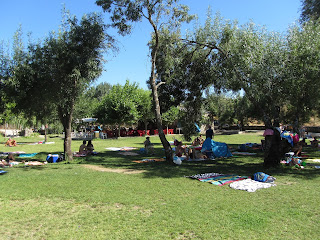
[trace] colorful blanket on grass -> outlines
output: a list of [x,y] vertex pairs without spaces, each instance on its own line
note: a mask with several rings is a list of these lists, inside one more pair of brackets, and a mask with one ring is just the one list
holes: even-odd
[[197,179],[200,181],[204,182],[208,182],[212,184],[220,186],[237,181],[238,181],[250,178],[251,177],[235,175],[231,174],[225,175],[227,174],[213,173],[205,173],[203,174],[198,174],[190,176],[185,176],[187,177],[195,179]]
[[232,175],[222,175],[218,176],[212,177],[202,179],[198,179],[203,182],[208,182],[212,184],[220,186],[231,183],[236,181],[243,180],[248,178],[250,178],[246,176]]

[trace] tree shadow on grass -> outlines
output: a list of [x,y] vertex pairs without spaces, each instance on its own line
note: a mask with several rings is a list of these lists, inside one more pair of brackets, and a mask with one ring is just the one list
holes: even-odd
[[[156,154],[153,156],[140,154],[136,156],[125,156],[121,155],[117,152],[108,151],[102,152],[97,155],[81,159],[79,163],[88,164],[100,165],[107,168],[118,168],[140,170],[144,171],[143,176],[145,178],[154,178],[158,177],[167,178],[173,178],[193,175],[203,173],[211,173],[234,174],[244,176],[251,176],[257,172],[264,172],[270,175],[279,175],[277,176],[291,175],[295,177],[311,180],[319,175],[318,170],[308,166],[305,169],[297,170],[295,168],[283,166],[282,165],[276,168],[264,168],[263,163],[263,152],[256,150],[251,152],[257,152],[257,155],[249,156],[238,156],[227,158],[222,158],[214,160],[209,160],[196,162],[188,161],[183,161],[181,165],[177,165],[165,162],[153,162],[137,163],[132,161],[138,160],[160,158],[158,157],[165,155],[162,149],[156,149]],[[139,150],[134,150],[130,152],[139,153]]]

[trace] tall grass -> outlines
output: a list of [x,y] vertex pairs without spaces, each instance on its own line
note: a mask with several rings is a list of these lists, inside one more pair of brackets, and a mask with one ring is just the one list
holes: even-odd
[[[138,163],[132,161],[150,157],[145,155],[131,156],[123,156],[118,153],[106,150],[107,147],[136,147],[137,154],[143,146],[144,137],[98,140],[93,141],[95,150],[100,153],[96,156],[77,158],[70,164],[64,162],[35,167],[19,166],[5,169],[8,173],[0,176],[1,183],[0,198],[0,235],[0,239],[319,239],[319,182],[319,171],[311,166],[298,170],[287,167],[263,169],[263,153],[258,150],[256,156],[244,156],[200,162],[183,162],[181,166],[168,164],[164,162]],[[258,171],[263,171],[276,177],[277,186],[252,193],[231,189],[228,185],[218,186],[183,177],[192,174],[209,172],[232,173],[243,175],[250,175]],[[4,152],[9,150],[22,151],[29,153],[38,152],[34,159],[44,161],[48,153],[60,153],[63,149],[63,139],[55,137],[48,140],[56,143],[34,145],[22,144],[10,149],[2,144],[0,150]],[[241,143],[253,142],[259,143],[262,137],[256,134],[239,134],[235,135],[217,135],[214,140],[228,143],[234,149]],[[130,174],[93,170],[86,167],[89,163],[103,168],[143,170],[140,174]],[[163,157],[164,153],[158,137],[152,137],[151,142],[155,143],[156,155],[151,157]],[[32,139],[17,138],[18,143],[41,141],[41,137]],[[319,157],[319,152],[312,149],[305,149],[311,157]],[[76,152],[82,141],[72,141],[72,150]],[[175,138],[182,139],[177,134]]]

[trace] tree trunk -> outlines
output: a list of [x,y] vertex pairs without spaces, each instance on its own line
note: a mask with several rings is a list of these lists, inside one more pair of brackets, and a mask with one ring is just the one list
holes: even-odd
[[144,121],[145,129],[145,135],[147,135],[147,131],[148,121]]
[[63,110],[60,108],[58,108],[58,111],[61,122],[63,126],[65,135],[64,140],[64,156],[66,161],[72,161],[73,159],[73,155],[71,149],[71,141],[72,143],[71,134],[71,129],[72,117],[72,113],[68,114],[65,114]]
[[45,124],[45,142],[47,142],[47,124]]
[[280,132],[275,128],[280,126],[279,125],[279,120],[280,108],[276,106],[275,111],[276,109],[276,114],[275,114],[273,126],[272,127],[272,122],[270,118],[265,114],[264,113],[264,118],[266,129],[272,129],[274,133],[274,134],[269,136],[265,136],[264,160],[264,166],[267,167],[275,167],[279,166],[281,158],[283,157],[282,154],[282,145],[281,141]]
[[154,48],[152,49],[151,56],[151,74],[150,76],[149,83],[151,87],[154,104],[154,108],[155,112],[156,122],[159,134],[159,137],[164,148],[165,152],[166,161],[169,162],[173,162],[173,156],[171,147],[165,136],[164,131],[163,133],[162,122],[161,113],[157,89],[163,82],[156,84],[156,59],[159,46],[159,35],[158,30],[151,18],[151,14],[149,11],[149,17],[148,19],[154,30],[155,36],[155,40],[156,42]]
[[166,161],[171,162],[173,162],[173,158],[172,151],[171,147],[165,136],[164,132],[163,132],[161,115],[159,102],[157,90],[155,84],[156,83],[152,84],[151,83],[152,88],[153,98],[155,106],[155,110],[156,122],[160,139],[165,151]]
[[71,149],[71,141],[72,143],[71,134],[71,123],[66,126],[64,126],[65,135],[64,142],[64,152],[65,160],[68,161],[72,161],[73,159],[73,155]]

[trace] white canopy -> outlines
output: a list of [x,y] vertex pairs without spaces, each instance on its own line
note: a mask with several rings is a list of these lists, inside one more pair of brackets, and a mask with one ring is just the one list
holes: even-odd
[[81,121],[84,122],[94,122],[98,120],[97,118],[82,118]]

